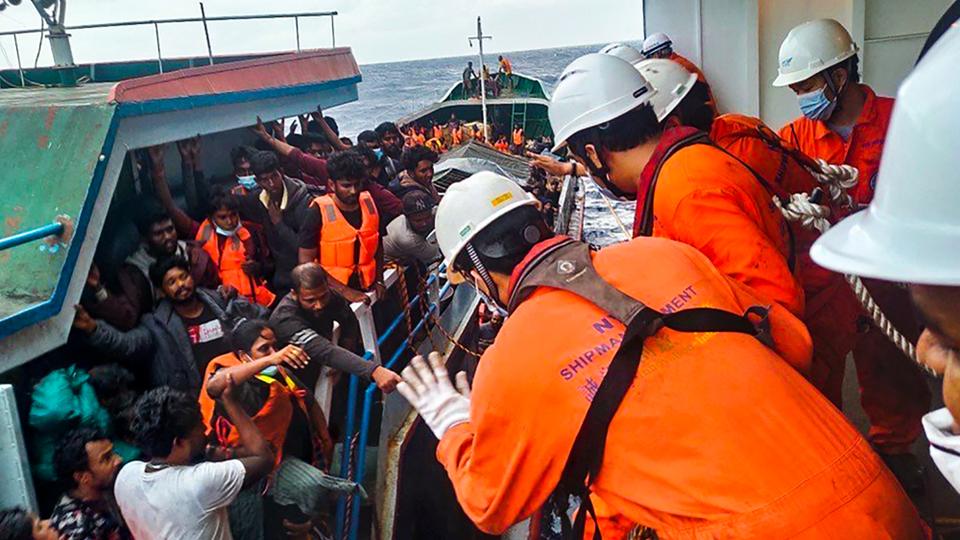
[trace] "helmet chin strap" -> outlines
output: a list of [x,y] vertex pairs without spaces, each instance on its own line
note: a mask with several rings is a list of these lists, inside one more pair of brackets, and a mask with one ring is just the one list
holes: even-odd
[[584,159],[594,179],[599,180],[597,183],[598,187],[607,197],[622,201],[627,201],[632,200],[629,194],[621,190],[609,179],[609,169],[599,154],[596,157],[600,163],[599,167],[595,165],[594,161],[588,158]]
[[473,283],[488,307],[505,317],[509,314],[506,307],[501,304],[498,287],[483,264],[473,247],[469,242],[465,247],[467,255],[479,275],[487,287],[489,294],[484,294],[478,283]]

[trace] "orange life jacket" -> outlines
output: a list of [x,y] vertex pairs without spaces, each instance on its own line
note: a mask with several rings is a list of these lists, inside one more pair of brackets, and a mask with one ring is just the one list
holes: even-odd
[[457,145],[461,144],[463,139],[463,135],[462,128],[455,128],[451,133],[453,145]]
[[266,286],[263,282],[243,272],[242,265],[248,260],[245,245],[252,241],[252,235],[246,227],[241,224],[234,236],[227,238],[221,251],[218,237],[215,227],[208,219],[203,222],[197,232],[196,239],[218,267],[221,283],[237,288],[238,294],[264,306],[271,306],[276,297]]
[[523,145],[524,139],[524,134],[522,129],[515,129],[513,132],[513,144],[518,147]]
[[[250,418],[273,448],[275,453],[275,466],[281,462],[285,439],[293,414],[294,402],[310,418],[305,400],[305,390],[299,389],[293,380],[279,367],[278,377],[271,377],[257,374],[255,384],[269,384],[269,394],[263,407]],[[208,363],[204,376],[202,387],[198,399],[207,435],[214,434],[221,446],[232,447],[239,445],[239,433],[226,418],[216,413],[216,403],[206,392],[207,382],[217,370],[236,366],[242,363],[233,352],[215,358]]]
[[[347,221],[336,204],[332,195],[325,195],[314,199],[311,203],[319,209],[322,225],[318,244],[319,262],[332,277],[343,284],[348,284],[351,277],[355,273],[359,274],[361,289],[367,289],[375,283],[377,270],[376,255],[379,244],[379,216],[373,200],[369,193],[365,191],[360,193],[359,202],[362,218],[361,228],[357,230]],[[359,244],[359,255],[354,251]]]
[[443,134],[442,128],[438,126],[434,126],[432,131],[433,135],[433,138],[439,139],[442,138]]
[[[647,339],[637,372],[606,433],[599,473],[591,479],[590,490],[609,506],[610,512],[656,529],[660,539],[779,538],[819,539],[840,530],[849,539],[898,538],[916,540],[924,537],[920,517],[894,477],[855,428],[787,362],[810,361],[810,339],[802,323],[781,307],[773,304],[769,317],[777,353],[750,336],[725,332],[686,333],[663,328]],[[485,532],[497,534],[538,510],[558,484],[576,436],[624,334],[626,327],[585,297],[549,286],[539,286],[515,308],[480,361],[473,383],[469,421],[450,428],[440,440],[436,455],[447,471],[464,512]],[[641,238],[593,253],[593,265],[600,277],[624,293],[664,313],[707,306],[738,313],[765,300],[715,269],[701,253],[689,246],[661,238]],[[550,339],[532,339],[544,326],[550,320]],[[511,291],[524,281],[515,270]],[[529,257],[517,267],[521,275],[532,262]]]

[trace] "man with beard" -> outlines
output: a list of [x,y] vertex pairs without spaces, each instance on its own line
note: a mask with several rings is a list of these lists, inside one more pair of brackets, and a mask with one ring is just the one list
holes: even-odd
[[112,488],[122,459],[114,452],[112,443],[103,433],[87,428],[80,428],[69,432],[55,454],[54,461],[58,476],[69,487],[54,509],[50,521],[59,532],[61,540],[127,540],[133,538],[120,519],[112,501]]
[[151,267],[151,278],[156,289],[161,291],[162,298],[154,312],[144,316],[138,326],[129,332],[122,332],[101,320],[94,319],[81,307],[77,306],[77,314],[72,326],[87,335],[90,344],[94,347],[122,358],[128,358],[142,354],[153,354],[150,369],[151,386],[169,386],[196,396],[201,386],[201,374],[210,360],[231,351],[225,340],[225,321],[237,315],[265,317],[267,310],[240,297],[228,298],[218,291],[196,287],[188,262],[178,256],[161,260]]
[[408,193],[403,197],[403,215],[391,221],[387,228],[387,235],[384,239],[384,252],[387,260],[405,262],[416,261],[424,265],[428,265],[440,258],[440,252],[435,238],[429,238],[434,229],[434,212],[435,204],[431,196],[423,191],[416,190]]
[[176,256],[188,261],[190,273],[195,283],[208,288],[217,288],[220,284],[218,269],[204,250],[196,244],[179,239],[177,230],[169,213],[151,201],[147,203],[145,209],[135,222],[142,237],[141,246],[125,260],[141,271],[150,287],[150,295],[156,299],[159,294],[150,280],[150,268],[159,259]]
[[[381,367],[377,361],[367,361],[349,350],[358,350],[360,338],[359,326],[356,317],[343,297],[330,290],[328,273],[318,263],[304,263],[293,270],[292,277],[295,286],[280,302],[270,318],[270,323],[281,343],[296,345],[304,350],[311,359],[305,368],[297,370],[297,376],[311,389],[315,384],[323,366],[373,380],[383,392],[391,392],[399,381],[399,376],[391,370]],[[340,325],[340,342],[344,348],[331,343],[334,321]]]
[[303,227],[309,233],[314,233],[312,238],[302,237],[300,263],[318,261],[331,277],[330,286],[350,302],[369,302],[366,291],[376,290],[378,298],[384,293],[383,276],[383,255],[380,231],[380,217],[372,196],[363,190],[368,174],[362,157],[352,150],[335,153],[328,162],[331,179],[328,185],[329,194],[314,199],[311,203],[312,211]]
[[388,159],[384,160],[384,170],[386,174],[391,180],[397,177],[401,171],[401,157],[404,144],[404,138],[395,124],[391,122],[383,122],[374,129],[379,136],[381,148]]

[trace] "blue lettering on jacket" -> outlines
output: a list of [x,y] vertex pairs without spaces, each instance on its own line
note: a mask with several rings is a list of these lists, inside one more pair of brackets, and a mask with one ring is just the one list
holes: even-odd
[[694,298],[698,294],[692,285],[685,288],[677,295],[665,304],[661,311],[666,314],[672,313],[680,309]]

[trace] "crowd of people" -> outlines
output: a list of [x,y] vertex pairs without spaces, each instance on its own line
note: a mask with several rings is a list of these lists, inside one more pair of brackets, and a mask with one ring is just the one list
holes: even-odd
[[[345,373],[371,380],[384,393],[392,392],[400,379],[396,373],[364,357],[359,325],[350,303],[385,299],[384,276],[386,267],[417,268],[421,276],[441,258],[433,233],[435,207],[441,198],[432,182],[436,153],[423,145],[411,144],[390,121],[360,134],[356,145],[338,135],[336,122],[319,111],[297,119],[288,132],[282,121],[265,123],[258,118],[251,131],[252,144],[234,147],[227,157],[232,173],[225,177],[204,175],[201,137],[176,143],[184,205],[178,203],[168,182],[169,144],[135,153],[143,193],[132,216],[141,239],[138,248],[119,265],[95,256],[76,315],[69,346],[98,359],[89,374],[71,367],[44,376],[33,391],[34,401],[44,401],[62,380],[73,384],[71,396],[98,413],[80,418],[64,404],[61,416],[70,418],[45,431],[48,486],[64,486],[48,522],[14,510],[0,515],[0,536],[23,529],[70,539],[175,538],[308,538],[326,529],[332,496],[361,489],[347,480],[330,475],[337,426],[331,426],[313,395],[319,380]],[[30,412],[57,415],[44,402]]]
[[[953,150],[939,141],[956,139],[960,101],[949,82],[960,46],[960,31],[947,30],[901,87],[899,102],[878,95],[860,80],[858,48],[845,28],[835,20],[817,19],[794,27],[781,44],[776,87],[794,92],[802,115],[776,132],[746,114],[719,114],[705,76],[674,52],[670,38],[660,33],[646,38],[642,52],[618,43],[577,59],[561,73],[548,110],[558,152],[566,150],[573,160],[535,159],[548,173],[588,175],[610,195],[637,201],[633,240],[595,251],[585,244],[553,234],[538,211],[539,201],[499,174],[479,173],[449,188],[437,211],[437,238],[450,274],[475,285],[495,318],[480,330],[486,349],[471,385],[461,372],[451,379],[440,355],[413,358],[398,387],[440,441],[437,452],[465,512],[482,531],[496,535],[532,513],[541,530],[566,538],[930,538],[933,516],[916,509],[928,486],[912,446],[925,429],[934,461],[948,481],[960,490],[957,309],[956,228]],[[844,371],[851,352],[871,428],[862,436],[841,413]],[[863,309],[843,274],[864,275],[857,294],[869,293],[903,336],[888,338],[890,327]],[[933,411],[924,369],[944,374],[944,409]],[[918,343],[917,363],[900,343]]]
[[[320,112],[299,119],[300,132],[256,119],[254,145],[233,148],[229,178],[205,178],[198,138],[177,143],[186,203],[178,206],[168,184],[164,147],[149,148],[137,159],[153,193],[136,214],[141,246],[118,267],[93,265],[75,317],[73,342],[119,364],[74,380],[77,387],[89,384],[110,420],[73,427],[56,437],[50,472],[65,489],[48,521],[18,509],[0,511],[0,538],[309,538],[322,531],[330,496],[360,491],[360,486],[328,474],[336,436],[312,392],[321,377],[343,372],[372,380],[385,394],[398,389],[440,441],[437,452],[465,513],[484,532],[498,534],[535,511],[543,528],[562,523],[571,537],[649,537],[826,538],[930,538],[930,530],[911,500],[926,488],[912,445],[925,428],[938,466],[959,490],[956,281],[949,225],[956,221],[945,181],[953,155],[941,146],[921,146],[924,121],[957,136],[934,115],[960,112],[957,96],[933,91],[960,46],[956,30],[918,67],[897,105],[860,82],[858,52],[847,30],[826,18],[794,27],[782,44],[776,86],[791,89],[803,114],[776,133],[753,116],[719,114],[705,75],[677,54],[664,33],[648,36],[641,51],[617,43],[573,61],[560,75],[549,112],[558,151],[571,160],[530,154],[533,174],[528,187],[486,171],[451,186],[442,198],[431,181],[439,153],[421,139],[453,137],[441,127],[380,125],[359,135],[355,146]],[[362,356],[358,324],[349,304],[384,297],[384,270],[391,262],[424,268],[443,259],[451,280],[476,286],[489,316],[478,332],[482,356],[472,386],[461,372],[451,381],[441,356],[415,357],[400,375]],[[632,241],[598,250],[552,232],[561,176],[590,176],[606,193],[638,201]],[[868,290],[933,371],[946,372],[945,409],[928,414],[931,398],[923,373],[864,312],[839,272],[865,274]],[[848,192],[823,196],[836,228],[823,238],[788,219],[775,202],[829,187],[829,163],[858,170]],[[871,428],[864,439],[839,410],[846,359],[852,352]],[[905,245],[883,218],[926,232],[933,254]],[[574,523],[568,523],[571,495],[581,504]],[[121,460],[119,445],[134,446],[134,457]],[[909,291],[882,279],[915,283]],[[914,318],[914,305],[924,314],[926,329]],[[887,136],[903,146],[883,150]],[[907,194],[916,181],[924,194]]]

